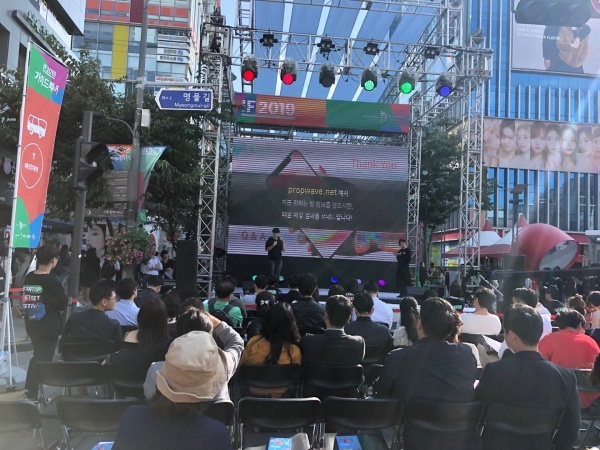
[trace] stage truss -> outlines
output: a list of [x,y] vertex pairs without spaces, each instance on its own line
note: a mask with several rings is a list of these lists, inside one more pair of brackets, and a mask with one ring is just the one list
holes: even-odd
[[[409,173],[407,226],[408,244],[413,249],[420,249],[419,221],[420,155],[423,129],[443,116],[462,120],[461,200],[461,240],[476,238],[480,226],[481,210],[483,120],[483,88],[490,77],[492,51],[486,47],[482,32],[477,32],[465,39],[463,35],[463,8],[460,0],[427,1],[417,0],[402,2],[384,0],[364,2],[334,0],[326,6],[359,9],[356,4],[398,14],[397,7],[405,14],[432,15],[431,22],[417,42],[393,42],[329,36],[336,47],[326,60],[317,57],[317,45],[322,36],[253,29],[254,3],[250,0],[238,0],[236,27],[213,24],[207,16],[202,33],[202,63],[198,81],[212,84],[217,100],[216,114],[207,115],[202,123],[201,162],[203,174],[200,184],[198,232],[200,267],[198,282],[201,296],[210,296],[214,282],[225,273],[225,259],[217,249],[226,249],[228,218],[227,208],[230,182],[231,148],[233,135],[260,138],[343,143],[408,146],[409,150]],[[241,66],[244,56],[253,55],[262,69],[278,70],[285,57],[294,57],[299,71],[318,72],[324,63],[334,62],[340,76],[357,76],[375,60],[364,53],[364,45],[374,41],[381,50],[376,62],[382,76],[390,81],[380,101],[394,104],[399,101],[398,80],[403,70],[409,69],[417,73],[419,88],[407,101],[412,105],[410,135],[366,135],[343,132],[233,124],[231,116],[222,114],[233,107],[232,85],[233,69]],[[441,98],[435,91],[435,82],[441,73],[450,75],[455,83],[452,95]],[[461,254],[466,267],[479,267],[480,251],[477,241],[475,251]],[[262,46],[258,41],[267,32],[277,35],[281,42],[270,48]],[[221,40],[220,53],[211,52],[210,46],[216,36]],[[323,3],[315,0],[301,0],[294,3],[324,7]],[[425,57],[425,49],[436,48],[434,59]],[[251,84],[242,83],[242,91],[251,92]],[[418,252],[414,250],[412,266],[416,269]],[[285,0],[260,0],[278,2]]]

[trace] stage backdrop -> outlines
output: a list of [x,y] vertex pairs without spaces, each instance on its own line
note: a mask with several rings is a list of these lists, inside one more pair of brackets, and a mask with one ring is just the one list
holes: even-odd
[[597,77],[600,73],[600,0],[590,0],[591,19],[581,27],[576,28],[525,24],[515,23],[513,14],[512,41],[512,69],[516,70],[537,71],[567,74],[584,74]]
[[284,276],[301,271],[313,271],[322,277],[365,277],[385,279],[393,285],[398,239],[405,236],[408,168],[408,149],[388,146],[370,146],[311,143],[261,139],[239,138],[234,139],[228,255],[228,271],[241,280],[258,273],[266,273],[268,268],[265,243],[274,227],[280,228],[286,245],[283,270]]
[[484,164],[489,167],[498,167],[571,172],[600,173],[600,126],[594,125],[508,119],[484,118]]

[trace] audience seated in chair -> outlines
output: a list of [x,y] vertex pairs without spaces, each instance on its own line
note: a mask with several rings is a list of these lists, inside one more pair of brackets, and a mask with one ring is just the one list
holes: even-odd
[[376,396],[382,398],[393,398],[403,402],[472,402],[474,398],[474,384],[477,372],[476,360],[470,347],[465,344],[456,342],[447,342],[447,339],[454,339],[458,331],[460,319],[450,303],[440,298],[434,297],[423,301],[417,323],[417,332],[420,340],[412,346],[392,351],[387,358],[376,387]]
[[170,339],[174,339],[178,337],[177,330],[176,320],[182,310],[182,302],[179,295],[176,292],[172,291],[163,296],[163,300],[165,304],[167,311],[168,318],[167,327],[167,333]]
[[313,295],[317,289],[317,280],[314,274],[307,273],[299,275],[298,283],[301,299],[293,303],[292,307],[298,327],[303,335],[303,329],[314,328],[325,328],[324,316],[324,312],[321,306],[314,300]]
[[389,328],[382,324],[373,321],[372,317],[374,310],[373,298],[369,295],[365,293],[360,293],[355,295],[352,305],[356,316],[356,320],[347,324],[343,330],[349,335],[362,336],[367,347],[380,347],[385,348],[389,353],[393,348],[393,342]]
[[[570,450],[578,436],[580,423],[579,398],[577,392],[576,378],[572,371],[558,366],[546,360],[538,351],[538,344],[543,328],[542,319],[535,309],[526,305],[516,304],[508,308],[504,315],[505,341],[514,354],[513,357],[488,364],[483,371],[476,390],[476,398],[483,403],[485,408],[497,403],[510,406],[537,408],[544,410],[555,408],[565,408],[554,440],[554,448],[558,450]],[[483,449],[517,449],[551,448],[546,440],[539,442],[537,437],[512,434],[492,429],[484,434]]]
[[419,339],[417,331],[417,323],[419,316],[418,304],[415,298],[411,296],[404,296],[400,302],[400,324],[394,332],[393,338],[394,346],[397,347],[405,347],[415,344]]
[[466,313],[461,316],[463,325],[460,333],[475,334],[479,334],[489,336],[496,336],[501,333],[502,328],[500,319],[489,311],[493,310],[493,306],[495,299],[495,295],[493,291],[484,287],[480,287],[475,291],[473,303],[475,308],[475,312],[470,314]]
[[[584,333],[585,317],[575,310],[563,310],[558,313],[555,319],[555,323],[559,328],[558,332],[548,334],[540,340],[538,347],[541,354],[548,360],[562,367],[574,369],[591,369],[597,356],[600,352],[600,349],[595,341]],[[580,408],[588,408],[596,398],[600,397],[600,393],[580,392]]]
[[287,279],[289,290],[287,293],[280,293],[278,296],[278,302],[285,302],[291,305],[295,301],[299,301],[302,297],[299,291],[298,282],[298,274],[292,274],[291,276],[287,277]]
[[161,276],[157,275],[149,275],[146,280],[146,284],[142,290],[138,291],[135,300],[136,305],[141,308],[144,303],[149,300],[155,298],[160,298],[160,292],[164,284],[164,280]]
[[[202,309],[189,307],[177,318],[177,329],[180,337],[185,335],[193,331],[203,331],[211,334],[220,349],[222,349],[226,367],[227,375],[227,382],[231,378],[237,369],[241,354],[244,349],[244,342],[237,332],[224,322],[206,312]],[[164,361],[159,361],[152,364],[148,370],[144,386],[145,397],[149,400],[153,398],[156,391],[156,374],[164,366]],[[215,400],[229,400],[228,386],[226,385],[216,393]]]
[[[243,317],[243,320],[247,318],[247,312],[244,301],[236,296],[232,295],[230,301],[231,305],[239,308],[241,313]],[[227,281],[231,283],[234,287],[234,292],[237,285],[237,279],[236,279],[230,275],[226,275],[222,281]],[[210,306],[215,304],[217,300],[216,296],[208,299],[207,304],[208,307],[206,309],[210,311]]]
[[266,315],[275,303],[275,296],[270,292],[264,291],[256,295],[256,317],[248,324],[246,331],[246,335],[249,342],[254,336],[260,335]]
[[219,349],[209,333],[201,331],[194,331],[174,340],[166,356],[166,362],[156,374],[157,392],[150,405],[130,406],[123,414],[113,449],[130,450],[172,450],[211,450],[231,448],[231,440],[229,432],[225,425],[202,414],[206,404],[214,399],[220,391],[227,388],[229,367],[225,353]]
[[255,299],[258,294],[266,289],[268,284],[268,279],[266,275],[262,274],[257,275],[253,281],[254,290],[254,294],[246,294],[242,299],[244,305],[255,305]]
[[387,326],[389,331],[391,330],[393,321],[393,311],[392,307],[378,298],[379,292],[379,286],[376,281],[370,280],[365,283],[364,288],[364,293],[370,296],[373,300],[373,305],[374,311],[371,317],[373,322],[381,323]]
[[243,322],[244,317],[240,308],[236,306],[233,300],[232,300],[235,287],[230,281],[218,281],[215,286],[215,290],[216,300],[214,304],[208,303],[206,308],[211,315],[220,318],[227,315],[232,321],[234,327],[241,327]]
[[122,335],[121,328],[118,322],[108,317],[105,313],[114,309],[116,304],[116,296],[112,280],[105,280],[98,283],[91,288],[90,293],[91,308],[81,312],[76,312],[71,315],[67,321],[62,335],[61,344],[70,343],[87,343],[110,342],[115,344],[115,349],[119,347],[122,341]]
[[108,317],[117,321],[118,321],[121,326],[138,326],[137,317],[140,309],[134,301],[137,294],[137,282],[132,278],[122,278],[117,284],[115,290],[120,300],[116,303],[115,308],[107,313]]
[[[300,336],[290,305],[284,302],[280,302],[269,309],[264,318],[261,333],[251,338],[244,349],[239,365],[268,365],[301,364],[302,358],[299,346]],[[263,389],[250,387],[248,393],[242,393],[246,395],[278,398],[287,393],[287,388],[270,389]],[[294,397],[295,392],[290,392],[288,396]],[[257,298],[263,294],[262,292]]]

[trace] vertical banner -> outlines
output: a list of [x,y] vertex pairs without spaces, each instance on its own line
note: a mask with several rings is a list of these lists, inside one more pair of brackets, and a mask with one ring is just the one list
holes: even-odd
[[47,193],[57,126],[69,70],[51,56],[34,45],[30,45],[25,80],[25,97],[22,104],[17,168],[17,175],[15,181],[15,200],[13,204],[13,247],[28,248],[36,248],[40,242],[42,225],[46,202]]

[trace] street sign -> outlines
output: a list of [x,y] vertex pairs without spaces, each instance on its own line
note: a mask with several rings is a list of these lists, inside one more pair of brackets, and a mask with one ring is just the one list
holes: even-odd
[[102,217],[121,218],[125,218],[126,210],[111,209],[87,208],[84,212],[84,217]]
[[204,111],[211,111],[213,107],[213,94],[212,90],[191,89],[171,89],[161,88],[155,98],[158,105],[161,110],[178,110],[183,111],[187,110]]

